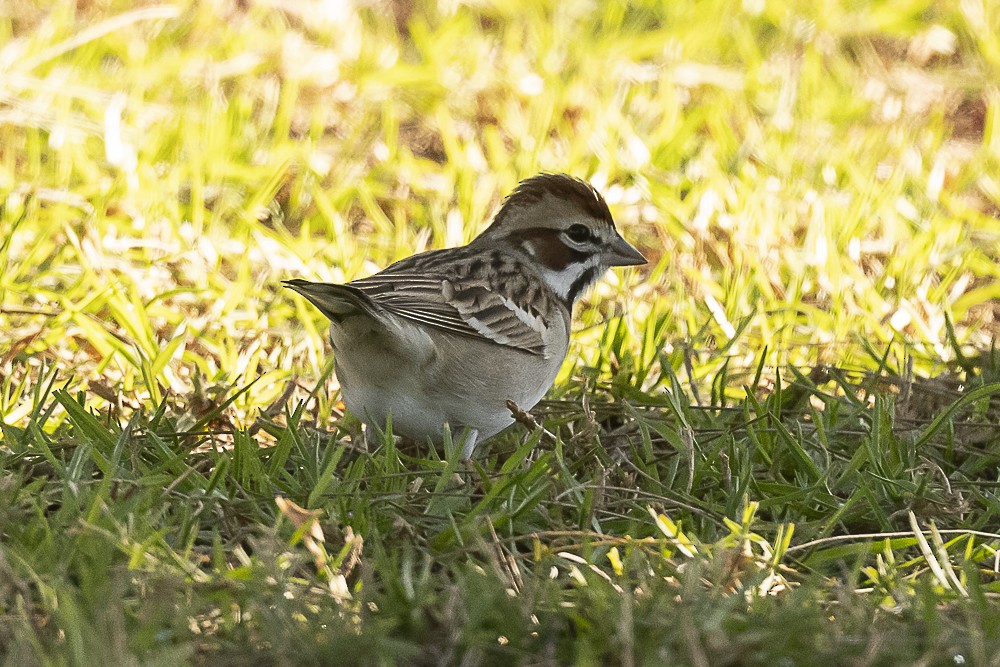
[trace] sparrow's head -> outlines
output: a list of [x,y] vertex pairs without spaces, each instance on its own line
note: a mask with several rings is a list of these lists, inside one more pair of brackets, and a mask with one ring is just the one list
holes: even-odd
[[540,174],[521,182],[505,200],[490,226],[473,243],[501,243],[530,258],[550,288],[570,307],[585,289],[612,267],[646,264],[646,259],[618,233],[606,202],[593,186],[579,179],[563,174]]

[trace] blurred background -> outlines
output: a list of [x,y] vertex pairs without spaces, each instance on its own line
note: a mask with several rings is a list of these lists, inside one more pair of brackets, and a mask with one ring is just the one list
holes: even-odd
[[[1000,10],[997,0],[432,1],[184,0],[165,2],[0,0],[0,660],[9,665],[260,664],[894,665],[995,664],[1000,651],[998,562],[1000,378],[994,346],[1000,311]],[[282,278],[349,281],[420,250],[463,244],[477,234],[515,183],[545,169],[587,178],[605,194],[622,234],[651,259],[646,267],[611,272],[576,308],[572,346],[554,390],[532,413],[549,431],[519,426],[494,440],[468,469],[428,448],[401,452],[390,437],[368,451],[358,445],[359,426],[342,415],[322,314],[280,286]]]
[[652,260],[642,269],[613,273],[578,309],[573,347],[555,394],[578,389],[578,382],[612,386],[617,395],[653,395],[675,374],[706,394],[724,371],[722,393],[754,381],[756,368],[831,366],[851,373],[879,367],[934,376],[992,346],[1000,311],[1000,5],[982,0],[849,1],[541,2],[218,0],[163,3],[6,1],[0,8],[0,418],[16,424],[30,412],[33,387],[55,374],[98,404],[132,408],[170,396],[193,405],[218,388],[257,382],[234,403],[239,420],[280,399],[289,377],[320,378],[326,355],[323,317],[279,287],[282,278],[340,281],[361,277],[415,251],[461,244],[475,236],[516,181],[546,169],[588,178],[605,194],[622,232]]

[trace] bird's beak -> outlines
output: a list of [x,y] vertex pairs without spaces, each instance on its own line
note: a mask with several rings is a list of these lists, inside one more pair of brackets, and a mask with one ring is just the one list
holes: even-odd
[[609,266],[629,266],[642,265],[647,263],[646,258],[633,246],[622,237],[616,233],[616,237],[611,244],[603,254],[604,263]]

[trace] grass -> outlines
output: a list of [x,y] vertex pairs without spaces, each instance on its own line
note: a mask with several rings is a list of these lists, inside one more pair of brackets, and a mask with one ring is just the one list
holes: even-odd
[[[1000,7],[987,2],[782,2],[488,3],[68,2],[13,1],[0,16],[0,650],[6,664],[568,664],[785,665],[996,664],[1000,653],[1000,536],[997,323],[1000,294]],[[282,278],[350,280],[421,249],[461,244],[474,236],[515,182],[543,169],[589,177],[606,194],[622,233],[653,260],[647,268],[612,273],[578,308],[571,351],[555,388],[532,415],[547,429],[520,426],[496,439],[469,470],[432,449],[358,448],[358,423],[342,414],[320,314],[279,287]]]

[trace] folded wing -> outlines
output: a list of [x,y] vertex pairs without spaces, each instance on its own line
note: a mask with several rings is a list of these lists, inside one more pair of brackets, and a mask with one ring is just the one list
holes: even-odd
[[525,268],[513,260],[500,254],[467,256],[452,250],[425,253],[408,258],[389,267],[381,273],[348,283],[385,311],[418,324],[455,334],[469,336],[545,357],[547,325],[542,315],[549,306],[549,295],[537,292],[537,285],[526,279]]

